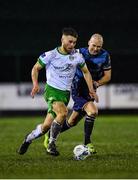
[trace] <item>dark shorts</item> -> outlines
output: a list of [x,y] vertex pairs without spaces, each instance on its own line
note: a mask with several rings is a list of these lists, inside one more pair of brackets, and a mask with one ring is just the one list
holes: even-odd
[[92,99],[89,97],[90,98],[85,98],[81,96],[74,96],[72,97],[74,102],[73,106],[73,110],[76,111],[83,111],[83,108],[86,103],[90,101],[94,101],[94,99]]
[[[73,80],[72,87],[72,98],[74,102],[73,106],[73,110],[76,111],[83,111],[83,108],[86,103],[92,101],[93,101],[95,100],[90,97],[88,88],[86,83],[84,79],[80,79],[77,77],[76,76]],[[96,92],[96,87],[94,87],[94,88]]]

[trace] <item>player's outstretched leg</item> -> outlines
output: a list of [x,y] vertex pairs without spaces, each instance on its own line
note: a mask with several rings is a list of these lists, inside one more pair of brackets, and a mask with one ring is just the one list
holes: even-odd
[[25,152],[26,154],[27,149],[28,151],[29,145],[33,142],[31,141],[43,135],[43,133],[41,127],[43,125],[39,124],[36,128],[36,129],[31,132],[31,133],[26,135],[23,142],[17,151],[17,153],[20,153],[18,154],[23,155]]
[[27,136],[29,135],[27,135],[24,140],[23,142],[17,151],[20,155],[24,155],[22,154],[26,153],[27,150],[29,146],[32,142],[33,141],[28,141],[27,143],[26,139],[27,141]]
[[92,143],[91,144],[92,133],[94,125],[95,120],[95,116],[89,116],[87,115],[85,119],[84,126],[85,137],[84,138],[84,143],[87,147],[88,145],[89,151],[90,149],[91,154],[95,154],[97,152],[94,147]]

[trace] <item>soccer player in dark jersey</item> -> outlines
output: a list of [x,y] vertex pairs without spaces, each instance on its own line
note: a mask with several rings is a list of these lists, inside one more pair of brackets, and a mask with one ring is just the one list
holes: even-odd
[[[75,75],[72,86],[72,96],[74,103],[73,107],[73,111],[71,115],[68,120],[64,121],[63,128],[62,126],[61,132],[63,132],[69,129],[74,126],[85,116],[84,129],[84,144],[88,146],[92,154],[96,152],[92,143],[92,133],[96,116],[97,116],[98,112],[97,106],[94,104],[94,100],[90,97],[88,88],[86,83],[85,82],[83,75],[80,69],[78,68]],[[88,68],[93,78],[93,85],[95,89],[95,92],[98,87],[103,85],[110,81],[111,77],[111,65],[110,56],[108,52],[102,48],[103,46],[103,37],[99,34],[93,34],[90,39],[88,43],[88,47],[82,48],[79,49],[79,51],[83,56],[87,65]],[[46,133],[44,143],[45,148],[47,148],[48,140],[48,136]]]

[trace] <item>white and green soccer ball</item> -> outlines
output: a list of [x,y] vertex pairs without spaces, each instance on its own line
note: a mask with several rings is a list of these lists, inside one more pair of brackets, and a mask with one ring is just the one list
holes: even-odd
[[88,147],[84,145],[77,145],[76,147],[75,145],[73,152],[75,160],[83,160],[87,158],[87,157],[91,155],[91,154]]

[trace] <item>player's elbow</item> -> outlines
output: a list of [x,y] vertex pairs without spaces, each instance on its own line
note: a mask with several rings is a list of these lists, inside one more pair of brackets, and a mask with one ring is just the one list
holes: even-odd
[[111,72],[112,72],[110,69],[109,73],[106,74],[108,82],[111,80],[111,74],[112,76]]
[[105,77],[106,82],[109,82],[111,79],[111,74],[109,73],[110,74],[106,74]]

